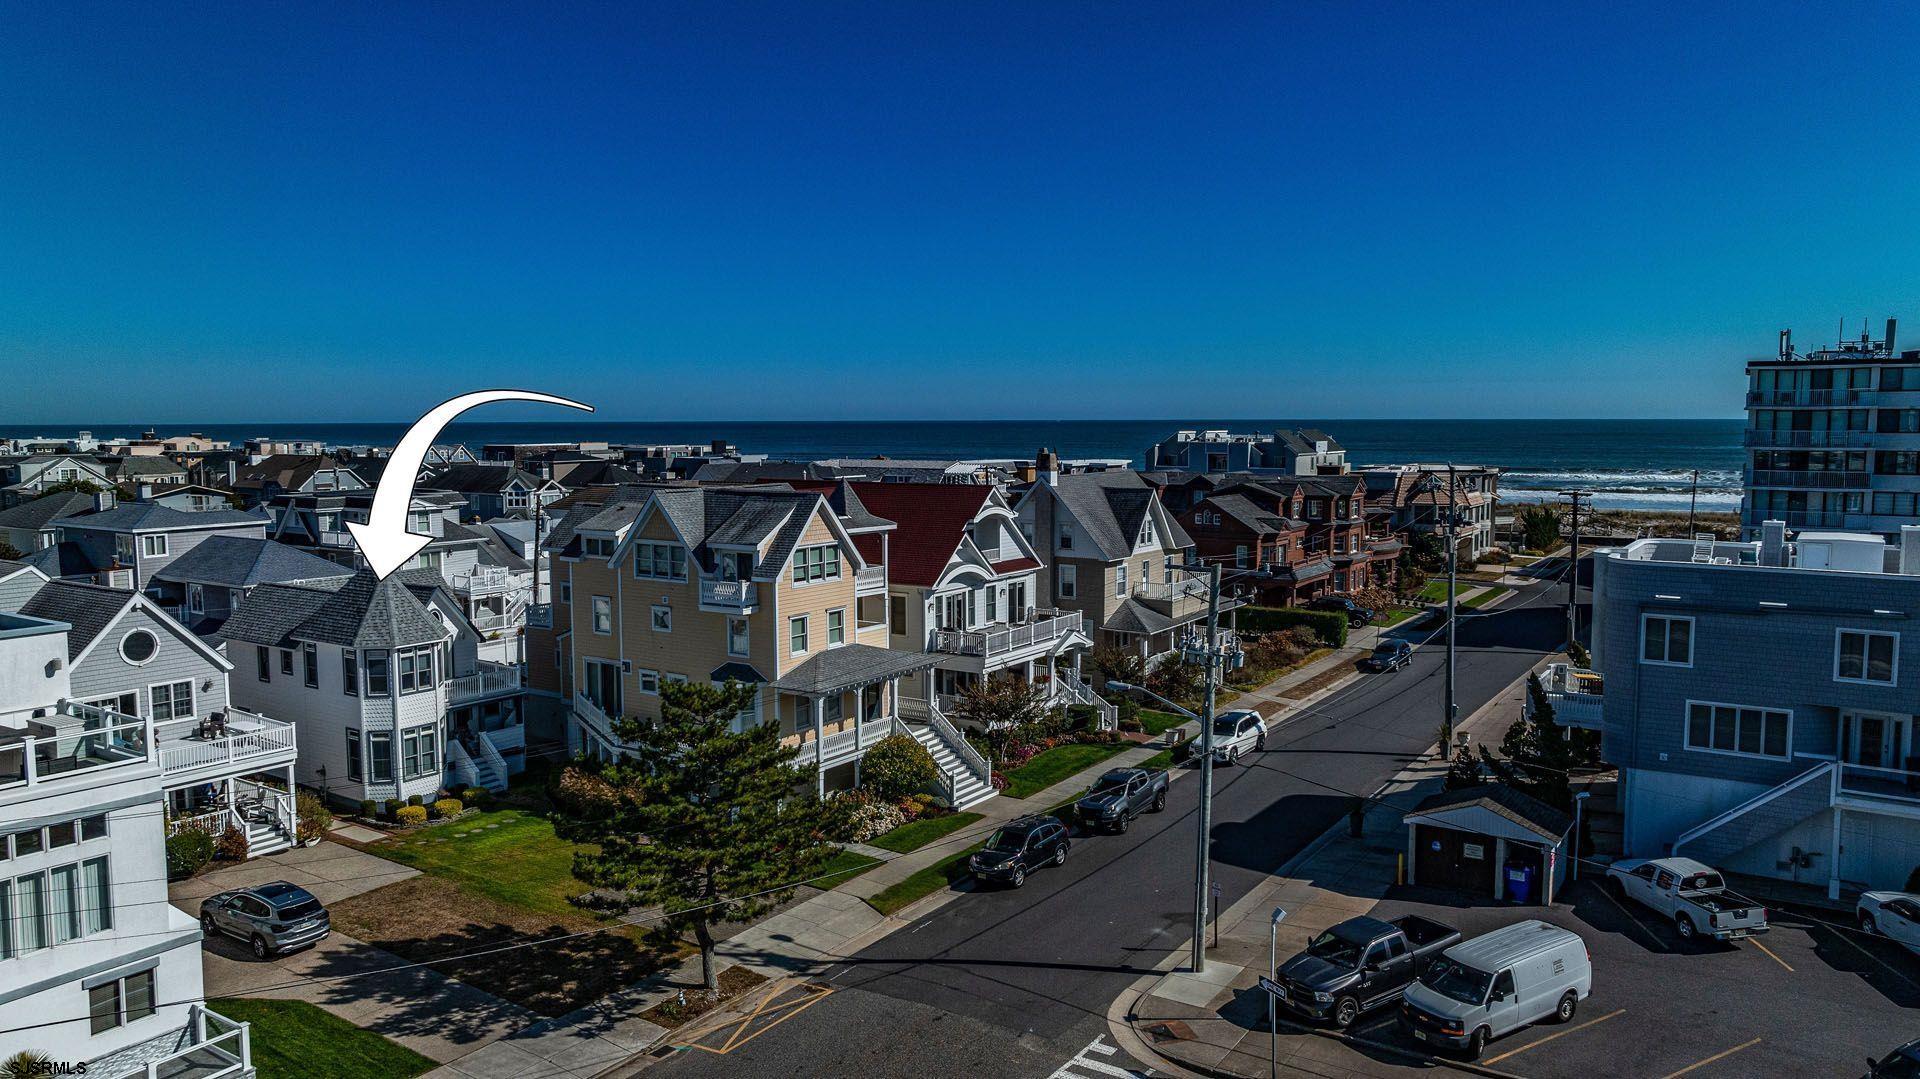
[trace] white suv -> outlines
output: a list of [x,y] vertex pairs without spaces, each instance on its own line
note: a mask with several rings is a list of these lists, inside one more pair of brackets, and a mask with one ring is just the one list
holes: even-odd
[[1216,762],[1235,763],[1246,753],[1264,750],[1267,733],[1267,722],[1258,712],[1247,710],[1233,710],[1218,715],[1214,718],[1213,741],[1213,754]]

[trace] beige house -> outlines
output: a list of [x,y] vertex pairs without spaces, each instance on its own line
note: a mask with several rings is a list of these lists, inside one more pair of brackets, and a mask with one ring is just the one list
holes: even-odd
[[842,484],[828,494],[780,485],[754,488],[624,487],[597,509],[568,514],[548,542],[554,554],[553,638],[567,665],[570,749],[605,758],[635,752],[613,731],[613,717],[659,715],[661,685],[675,681],[740,682],[758,686],[753,708],[734,720],[740,726],[777,722],[786,742],[802,749],[801,762],[818,765],[817,791],[858,786],[860,760],[868,748],[891,732],[909,733],[928,746],[942,766],[949,795],[957,805],[991,797],[986,763],[937,715],[908,721],[901,705],[910,692],[926,701],[936,658],[919,649],[889,649],[886,537],[893,523],[870,514]]

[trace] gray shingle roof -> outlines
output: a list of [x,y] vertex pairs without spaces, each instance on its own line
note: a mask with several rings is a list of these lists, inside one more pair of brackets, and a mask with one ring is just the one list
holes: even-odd
[[1501,783],[1488,784],[1437,793],[1419,803],[1405,819],[1410,820],[1468,806],[1484,808],[1548,840],[1557,842],[1565,837],[1572,827],[1572,820],[1566,813],[1523,792]]
[[177,510],[155,503],[128,502],[113,509],[65,520],[63,527],[125,532],[190,528],[213,528],[245,525],[264,526],[269,523],[262,515],[229,509],[190,512]]
[[19,608],[19,612],[25,615],[67,623],[72,627],[68,637],[68,660],[78,656],[132,601],[136,592],[70,581],[49,580]]
[[544,482],[538,477],[519,468],[503,464],[458,464],[450,466],[435,474],[420,486],[433,489],[466,493],[490,493],[503,491],[517,479],[527,490],[538,490]]
[[900,651],[860,644],[847,644],[815,655],[776,681],[775,685],[780,691],[815,696],[845,691],[904,675],[928,670],[937,665],[937,658],[926,653]]
[[1229,494],[1210,497],[1204,505],[1228,515],[1259,534],[1271,534],[1290,530],[1298,525],[1265,509],[1242,495]]
[[1171,618],[1131,597],[1120,603],[1101,628],[1113,632],[1143,634],[1159,633],[1171,628],[1177,623]]
[[116,477],[130,477],[183,474],[185,469],[168,458],[157,456],[121,456],[107,459],[108,468]]
[[[1137,472],[1123,470],[1068,474],[1061,476],[1052,488],[1056,496],[1065,504],[1104,558],[1110,561],[1125,558],[1133,551],[1140,526],[1157,494]],[[1192,541],[1169,516],[1168,523],[1172,533],[1167,539],[1176,547],[1190,546]]]
[[571,518],[555,529],[549,548],[565,550],[579,530],[616,531],[636,521],[648,497],[656,498],[660,509],[693,550],[695,557],[706,564],[709,544],[752,545],[766,544],[766,552],[756,565],[754,579],[773,580],[790,555],[811,517],[808,511],[822,500],[815,492],[798,492],[782,486],[765,488],[677,487],[621,489],[622,495],[630,490],[640,496],[636,501],[612,501],[575,524]]
[[232,588],[248,588],[265,583],[286,583],[352,576],[352,569],[297,548],[266,539],[220,535],[207,538],[154,575],[157,580],[211,584]]
[[91,512],[95,505],[95,496],[78,491],[65,491],[46,495],[12,507],[0,512],[0,527],[38,530],[52,521]]
[[92,574],[110,568],[99,563],[79,544],[69,541],[62,541],[26,555],[23,560],[50,578],[60,578]]
[[448,630],[429,614],[401,573],[380,581],[364,570],[347,579],[308,585],[263,585],[251,592],[222,629],[225,638],[259,645],[284,646],[297,639],[354,648],[389,648],[438,642],[448,637]]

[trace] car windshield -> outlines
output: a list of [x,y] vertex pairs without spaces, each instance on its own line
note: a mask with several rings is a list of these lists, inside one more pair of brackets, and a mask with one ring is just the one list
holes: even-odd
[[292,899],[281,905],[276,906],[278,917],[283,921],[297,921],[320,914],[323,906],[313,898],[302,899]]
[[1463,965],[1443,957],[1432,964],[1420,976],[1421,984],[1442,995],[1459,1002],[1477,1006],[1485,1001],[1492,982],[1492,975]]
[[1239,713],[1232,713],[1224,716],[1216,717],[1214,721],[1214,734],[1219,735],[1233,735],[1242,717]]
[[1363,945],[1358,942],[1342,938],[1332,931],[1327,931],[1322,933],[1310,943],[1307,950],[1310,955],[1338,966],[1351,969],[1358,967]]
[[1100,794],[1124,789],[1130,777],[1130,773],[1122,772],[1113,772],[1102,776],[1094,784],[1088,793],[1095,794]]
[[1023,849],[1024,844],[1029,833],[1027,829],[1001,828],[995,832],[986,845],[985,850],[1000,852],[1017,852]]
[[1391,655],[1397,651],[1399,647],[1399,642],[1382,642],[1375,647],[1374,652],[1377,655]]

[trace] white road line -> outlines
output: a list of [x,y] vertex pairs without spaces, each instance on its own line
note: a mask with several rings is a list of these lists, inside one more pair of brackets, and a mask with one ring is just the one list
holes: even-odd
[[1089,1058],[1088,1053],[1097,1053],[1107,1057],[1117,1053],[1116,1047],[1105,1044],[1104,1036],[1100,1036],[1050,1075],[1049,1079],[1087,1079],[1087,1074],[1118,1077],[1116,1079],[1144,1079],[1147,1073],[1127,1069],[1099,1060]]

